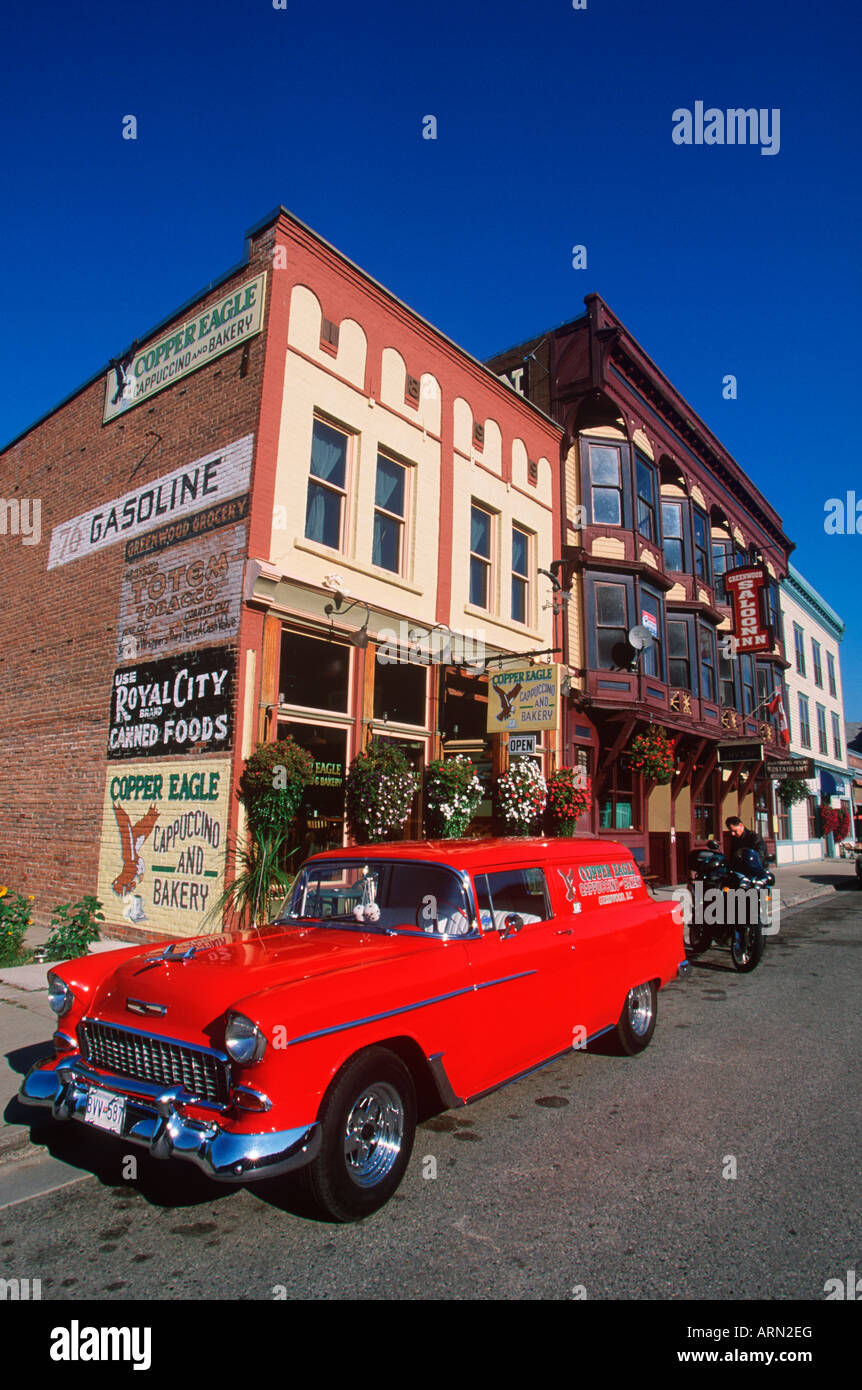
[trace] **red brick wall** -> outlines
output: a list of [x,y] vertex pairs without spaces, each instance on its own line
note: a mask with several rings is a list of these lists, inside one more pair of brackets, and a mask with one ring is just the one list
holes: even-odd
[[[0,615],[0,883],[35,896],[35,920],[46,921],[52,906],[96,890],[112,674],[115,668],[124,546],[121,542],[48,571],[47,561],[54,526],[251,433],[256,439],[267,326],[266,316],[261,334],[249,340],[246,375],[240,376],[244,347],[234,349],[103,425],[104,373],[0,455],[0,498],[41,498],[41,543],[24,546],[21,536],[0,535],[3,602]],[[197,312],[270,265],[271,227],[252,240],[250,262],[198,302]],[[172,321],[178,325],[193,314],[187,307]]]

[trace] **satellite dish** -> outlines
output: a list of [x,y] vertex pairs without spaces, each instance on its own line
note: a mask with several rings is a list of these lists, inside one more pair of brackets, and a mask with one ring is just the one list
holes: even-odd
[[628,630],[627,639],[631,648],[637,651],[642,651],[654,643],[655,638],[650,629],[643,625],[637,625]]

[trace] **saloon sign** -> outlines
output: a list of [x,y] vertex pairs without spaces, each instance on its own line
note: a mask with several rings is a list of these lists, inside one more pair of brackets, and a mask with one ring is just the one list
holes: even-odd
[[266,276],[261,274],[231,292],[205,310],[160,339],[150,343],[135,354],[111,367],[107,374],[103,424],[259,333],[261,329]]
[[734,632],[736,649],[740,652],[767,651],[772,647],[772,636],[770,628],[764,624],[762,619],[761,592],[767,582],[767,575],[762,567],[747,567],[726,572],[724,579],[726,589],[732,596],[734,611]]
[[109,920],[120,920],[175,935],[197,936],[220,891],[218,887],[224,868],[230,783],[230,762],[226,759],[203,759],[195,761],[131,763],[108,771],[105,788],[99,868],[98,894]]
[[499,734],[507,730],[530,732],[557,729],[558,720],[559,664],[553,664],[546,667],[529,667],[518,670],[508,670],[489,674],[488,693],[487,732]]
[[116,670],[114,674],[107,755],[109,759],[161,756],[174,753],[219,751],[231,746],[235,656],[228,648],[206,648],[200,651]]

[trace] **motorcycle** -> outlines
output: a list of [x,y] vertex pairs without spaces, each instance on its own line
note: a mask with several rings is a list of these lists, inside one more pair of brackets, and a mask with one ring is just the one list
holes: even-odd
[[776,877],[764,867],[758,854],[750,848],[735,848],[728,859],[714,840],[708,842],[708,848],[692,852],[688,860],[689,877],[693,885],[703,883],[703,889],[694,888],[691,919],[688,925],[688,952],[694,956],[702,955],[713,943],[729,947],[734,967],[738,972],[749,972],[755,969],[762,957],[765,944],[764,929],[772,925],[772,890]]

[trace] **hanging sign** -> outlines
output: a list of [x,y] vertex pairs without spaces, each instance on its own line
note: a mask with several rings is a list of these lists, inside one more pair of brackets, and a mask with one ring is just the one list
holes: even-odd
[[761,593],[768,581],[766,571],[757,565],[729,571],[724,576],[726,590],[731,594],[734,612],[734,635],[737,652],[770,651],[773,644],[771,628],[763,623]]

